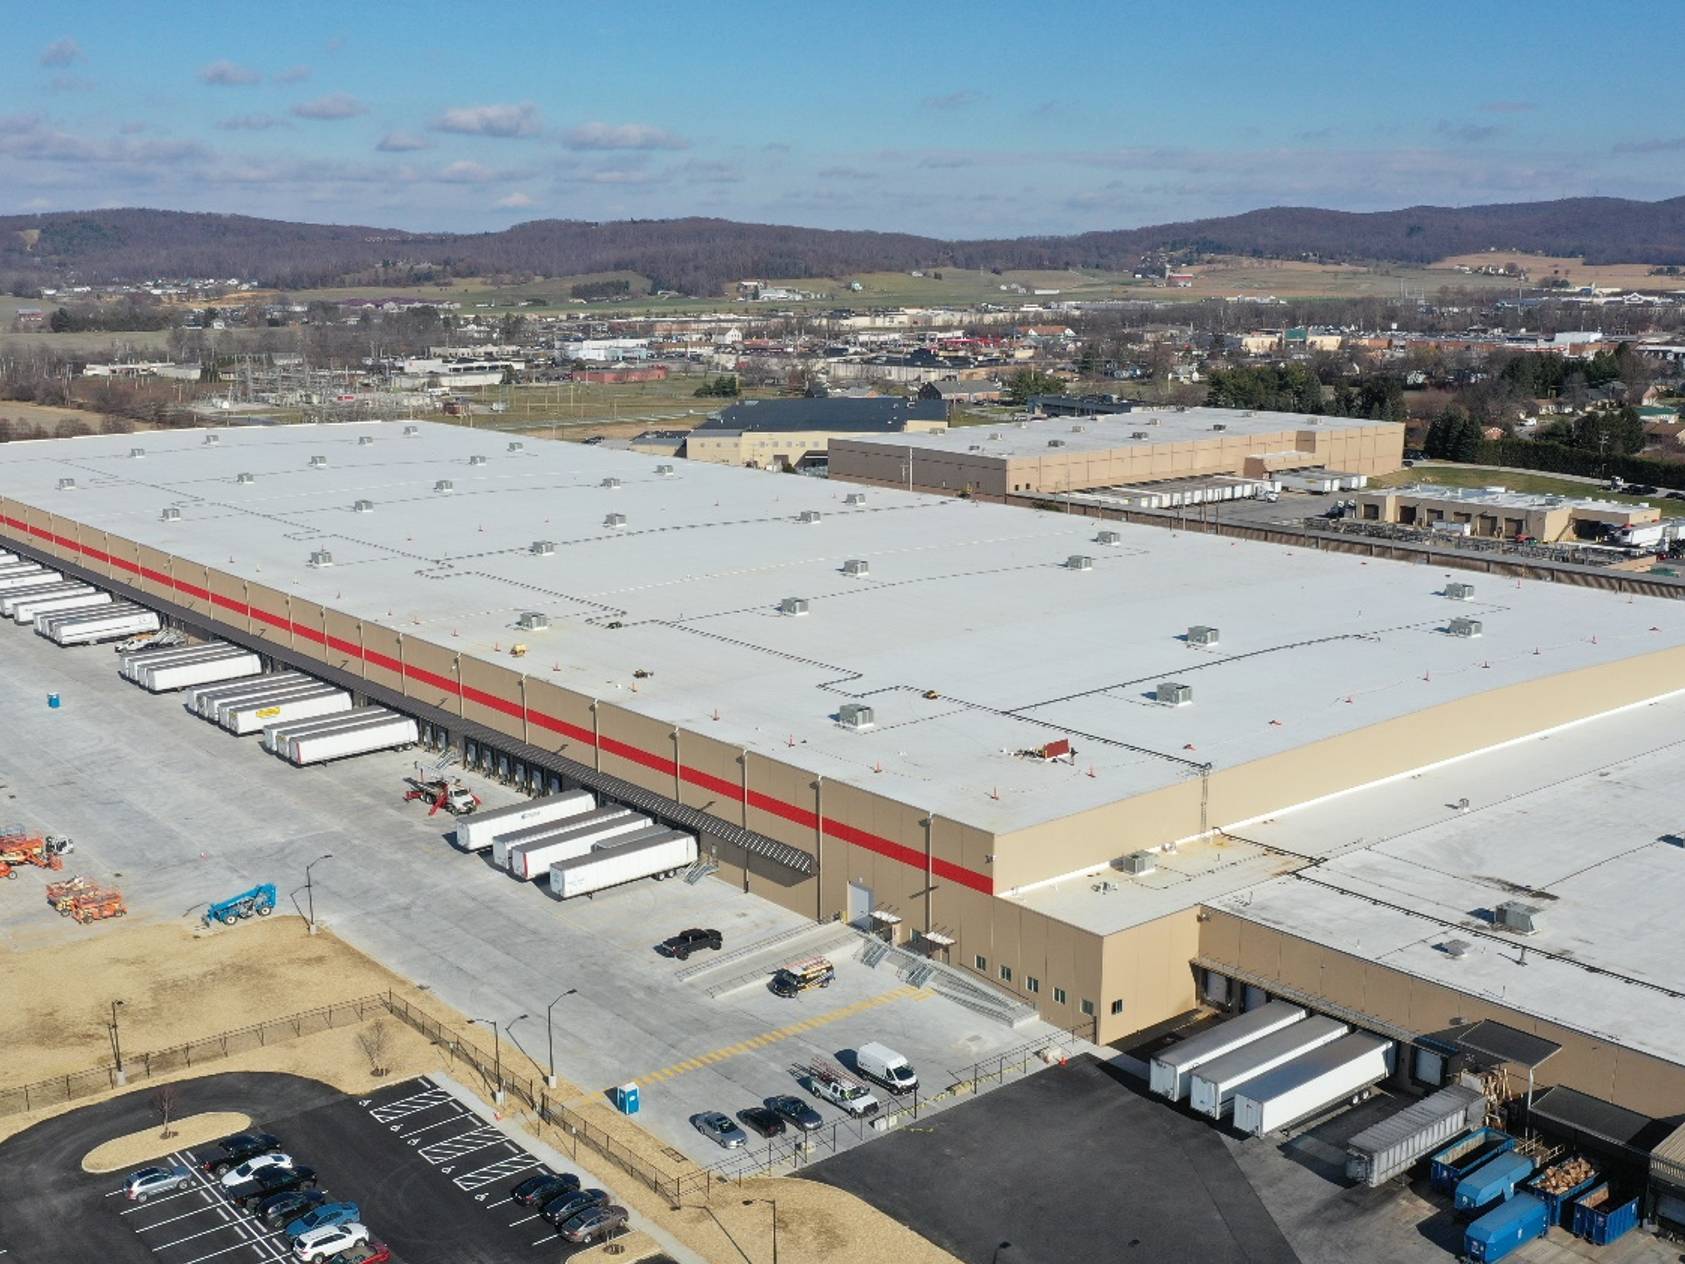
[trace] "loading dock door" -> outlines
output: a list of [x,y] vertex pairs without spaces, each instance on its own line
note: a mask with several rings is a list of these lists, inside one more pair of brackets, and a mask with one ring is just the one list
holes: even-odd
[[848,920],[850,924],[861,930],[870,932],[873,928],[870,913],[873,905],[871,889],[859,883],[851,881],[849,885],[848,898]]

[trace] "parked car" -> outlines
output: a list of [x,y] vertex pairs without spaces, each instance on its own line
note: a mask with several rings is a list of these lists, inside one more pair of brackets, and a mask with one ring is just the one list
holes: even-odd
[[309,1231],[292,1239],[293,1256],[298,1260],[305,1262],[326,1260],[369,1239],[370,1233],[366,1226],[357,1222],[349,1222],[324,1226]]
[[248,1208],[275,1194],[300,1189],[314,1189],[318,1182],[317,1175],[310,1167],[296,1166],[291,1168],[267,1167],[255,1173],[251,1179],[235,1186],[225,1187],[224,1194],[237,1205]]
[[808,1091],[815,1096],[827,1101],[857,1118],[869,1117],[879,1111],[880,1104],[874,1095],[860,1083],[844,1078],[815,1075],[808,1077],[805,1082]]
[[280,1151],[284,1145],[278,1137],[267,1133],[241,1133],[225,1137],[201,1157],[200,1165],[202,1169],[220,1178],[230,1169],[259,1155]]
[[704,949],[720,950],[724,944],[720,930],[693,928],[684,930],[662,942],[658,949],[663,954],[681,961],[685,961],[692,952]]
[[226,1171],[221,1178],[222,1184],[227,1188],[251,1179],[260,1171],[273,1167],[287,1168],[293,1166],[293,1159],[285,1153],[274,1152],[257,1155]]
[[613,1204],[604,1204],[585,1211],[575,1216],[560,1227],[559,1232],[564,1239],[573,1243],[587,1243],[604,1238],[612,1232],[625,1226],[628,1219],[627,1208]]
[[326,1202],[307,1211],[286,1224],[284,1234],[289,1239],[298,1238],[315,1229],[361,1221],[360,1208],[355,1202],[341,1201],[337,1202]]
[[777,1112],[765,1106],[755,1106],[737,1112],[737,1120],[746,1127],[762,1137],[769,1138],[781,1135],[786,1131],[786,1122]]
[[252,1214],[269,1228],[278,1231],[311,1210],[327,1201],[327,1195],[319,1190],[294,1190],[267,1197],[251,1207]]
[[183,1166],[148,1166],[131,1173],[125,1178],[122,1188],[126,1199],[139,1203],[144,1202],[150,1197],[175,1192],[184,1192],[192,1187],[193,1179],[191,1171]]
[[782,967],[775,971],[769,983],[770,990],[777,996],[789,998],[809,989],[829,987],[835,976],[834,968],[827,958],[818,957]]
[[542,1206],[565,1194],[577,1191],[581,1186],[580,1178],[572,1174],[541,1173],[524,1179],[512,1188],[510,1198],[518,1207]]
[[822,1128],[824,1123],[822,1116],[804,1101],[792,1095],[778,1095],[765,1099],[764,1105],[803,1132],[815,1132]]
[[880,1043],[869,1042],[858,1046],[855,1055],[855,1064],[859,1074],[898,1095],[913,1091],[918,1087],[917,1075],[912,1065],[903,1055]]
[[557,1229],[581,1212],[608,1202],[610,1197],[605,1190],[593,1188],[575,1191],[552,1200],[542,1208],[540,1215]]
[[737,1148],[746,1144],[747,1138],[743,1131],[727,1115],[717,1111],[706,1111],[691,1117],[691,1123],[700,1133],[724,1148]]
[[388,1244],[371,1239],[334,1255],[327,1264],[390,1264],[393,1259],[392,1250]]

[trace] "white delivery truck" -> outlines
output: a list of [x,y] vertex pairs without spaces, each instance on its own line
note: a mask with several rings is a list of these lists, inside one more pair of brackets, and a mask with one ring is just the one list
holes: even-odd
[[98,607],[110,605],[113,599],[111,594],[89,588],[79,593],[50,596],[44,594],[18,603],[14,608],[13,620],[17,623],[24,626],[32,626],[36,615],[74,610],[92,610]]
[[259,675],[262,670],[262,663],[256,654],[230,646],[226,652],[213,652],[210,656],[144,668],[139,672],[141,685],[154,693],[172,691],[207,682]]
[[549,880],[552,893],[564,900],[648,877],[670,876],[697,860],[697,846],[695,836],[678,831],[663,830],[652,837],[633,836],[625,840],[610,840],[614,845],[551,866]]
[[480,810],[456,823],[453,844],[462,851],[477,852],[493,847],[495,838],[500,834],[579,815],[596,807],[595,797],[585,790],[574,790],[527,800],[500,808]]
[[599,813],[617,811],[613,817],[584,824],[594,813],[578,818],[581,823],[541,838],[511,847],[507,854],[507,870],[516,880],[529,881],[547,877],[552,864],[587,854],[599,846],[619,843],[656,828],[648,817],[621,809],[599,809]]
[[1204,1064],[1303,1019],[1307,1011],[1283,1001],[1271,1001],[1248,1012],[1221,1022],[1163,1050],[1152,1058],[1150,1066],[1150,1089],[1175,1101],[1187,1096],[1192,1073]]
[[0,616],[14,619],[17,604],[37,598],[47,598],[93,592],[92,586],[77,580],[59,580],[41,584],[14,588],[0,591]]
[[885,1045],[873,1042],[858,1046],[855,1057],[856,1068],[860,1074],[897,1095],[901,1095],[915,1090],[919,1084],[913,1065],[902,1055]]
[[[415,719],[381,708],[360,708],[334,718],[348,721],[341,727],[292,736],[287,739],[285,757],[296,766],[307,766],[383,750],[413,746],[419,739],[419,731]],[[358,723],[351,723],[349,717],[359,716],[359,712],[379,713],[360,717]]]
[[1378,1036],[1357,1031],[1279,1067],[1236,1090],[1233,1098],[1234,1128],[1245,1134],[1259,1136],[1288,1126],[1343,1101],[1361,1097],[1393,1070],[1394,1043]]
[[551,837],[558,833],[584,827],[589,827],[632,816],[630,809],[617,805],[606,805],[582,813],[498,833],[492,840],[491,855],[493,865],[508,871],[510,855],[515,848]]
[[285,724],[293,721],[346,713],[353,709],[351,695],[330,685],[322,685],[314,692],[296,695],[286,699],[238,705],[230,708],[219,720],[223,727],[239,736],[255,733],[272,724]]
[[115,603],[109,607],[87,614],[57,614],[37,617],[36,631],[62,646],[89,644],[157,631],[162,627],[158,614],[131,603]]
[[1204,1064],[1193,1072],[1190,1082],[1189,1102],[1193,1110],[1219,1120],[1228,1110],[1237,1089],[1271,1070],[1344,1036],[1349,1029],[1344,1024],[1323,1016],[1314,1015]]

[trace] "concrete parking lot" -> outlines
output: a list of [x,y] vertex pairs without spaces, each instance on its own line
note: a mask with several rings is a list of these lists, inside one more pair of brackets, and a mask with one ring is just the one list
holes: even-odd
[[[28,631],[0,627],[0,671],[11,686],[0,697],[0,724],[9,737],[0,760],[0,816],[77,838],[71,869],[118,881],[135,917],[196,923],[203,904],[269,880],[280,885],[283,908],[305,909],[304,864],[331,853],[312,873],[316,916],[354,946],[421,985],[466,1016],[503,1024],[503,1057],[511,1072],[542,1079],[553,1034],[557,1073],[592,1095],[631,1080],[643,1084],[642,1124],[667,1144],[705,1163],[722,1157],[687,1121],[700,1110],[736,1110],[796,1086],[794,1070],[816,1056],[834,1058],[871,1039],[903,1051],[932,1084],[1048,1029],[1038,1025],[1012,1030],[939,996],[908,987],[886,965],[873,970],[842,952],[835,986],[786,1001],[750,985],[716,998],[708,993],[726,968],[687,982],[653,948],[662,937],[689,926],[717,927],[728,951],[808,924],[801,917],[716,881],[639,883],[564,905],[446,843],[452,820],[400,799],[419,752],[381,754],[302,771],[184,711],[178,696],[152,696],[119,678],[110,648],[61,649]],[[0,902],[0,942],[22,947],[102,931],[61,921],[34,898]],[[464,777],[490,807],[514,800],[514,792],[472,775]],[[301,980],[300,1008],[308,1006],[308,981]],[[48,692],[60,694],[60,708],[47,708]],[[544,1022],[553,1000],[553,1033]]]
[[[539,1159],[467,1109],[446,1089],[426,1080],[403,1082],[366,1099],[351,1099],[312,1082],[281,1075],[231,1074],[178,1084],[182,1113],[236,1108],[279,1137],[298,1162],[314,1167],[330,1197],[358,1202],[364,1223],[407,1264],[502,1264],[509,1260],[566,1258],[584,1248],[568,1246],[535,1212],[516,1207],[507,1198],[513,1183],[544,1168]],[[157,1124],[147,1089],[41,1123],[0,1145],[0,1188],[7,1190],[6,1211],[0,1222],[0,1251],[22,1261],[67,1259],[61,1243],[67,1225],[75,1225],[77,1258],[179,1264],[284,1260],[290,1258],[285,1238],[228,1201],[215,1179],[198,1172],[193,1150],[182,1150],[160,1161],[194,1168],[193,1188],[131,1203],[120,1193],[121,1173],[92,1174],[81,1171],[81,1156],[108,1138]]]

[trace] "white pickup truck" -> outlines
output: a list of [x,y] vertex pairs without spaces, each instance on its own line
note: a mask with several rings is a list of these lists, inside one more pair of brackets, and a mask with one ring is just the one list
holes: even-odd
[[861,1084],[837,1073],[821,1069],[813,1072],[806,1078],[809,1092],[857,1118],[867,1117],[879,1112],[880,1104],[876,1097]]

